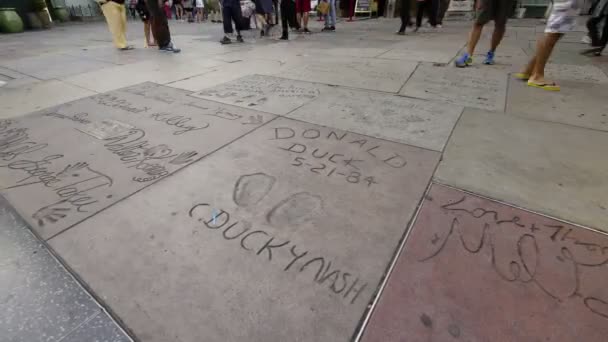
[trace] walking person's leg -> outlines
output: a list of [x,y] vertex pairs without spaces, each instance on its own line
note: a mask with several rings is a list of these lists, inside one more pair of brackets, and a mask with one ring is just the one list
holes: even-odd
[[491,41],[491,45],[490,49],[487,53],[483,63],[487,65],[492,65],[496,62],[494,60],[495,52],[505,34],[506,30],[506,24],[508,19],[508,15],[510,10],[509,7],[511,3],[509,0],[496,0],[494,3],[495,7],[494,12],[494,29]]
[[406,28],[410,21],[410,5],[409,0],[402,0],[400,1],[401,9],[400,17],[401,21],[401,25],[400,28],[397,33],[400,34],[405,34],[405,32]]
[[426,0],[428,1],[427,5],[429,8],[429,21],[430,25],[434,28],[436,28],[437,24],[437,15],[439,7],[439,0]]
[[280,11],[282,30],[282,34],[280,38],[280,39],[284,40],[288,40],[289,33],[288,32],[288,17],[289,13],[288,4],[291,0],[282,0],[280,4]]
[[437,25],[442,26],[443,24],[443,20],[445,17],[445,15],[450,4],[450,0],[441,0],[439,5],[440,7],[438,13],[437,21]]
[[224,37],[220,42],[223,44],[227,44],[231,43],[231,39],[228,37],[233,34],[232,19],[232,8],[230,7],[222,7],[222,16],[224,33]]
[[422,24],[422,20],[424,15],[424,13],[426,6],[428,0],[425,0],[421,1],[417,1],[417,5],[416,22],[416,26],[414,30],[416,32],[419,30]]
[[335,30],[336,22],[336,0],[329,0],[329,5],[330,3],[329,9],[330,25],[330,29]]
[[126,49],[128,48],[126,40],[124,33],[124,29],[122,23],[122,18],[120,10],[121,6],[123,8],[125,7],[114,2],[107,2],[101,6],[102,11],[106,19],[111,35],[112,33],[113,42],[116,48],[121,49]]

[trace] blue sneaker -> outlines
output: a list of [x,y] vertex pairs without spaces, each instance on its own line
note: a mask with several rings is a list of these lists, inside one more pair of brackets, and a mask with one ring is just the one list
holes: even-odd
[[490,65],[491,65],[495,64],[494,57],[494,52],[489,50],[484,61],[483,60],[483,64]]
[[454,64],[457,67],[463,68],[472,64],[472,59],[469,55],[468,53],[464,53],[462,56],[455,60]]

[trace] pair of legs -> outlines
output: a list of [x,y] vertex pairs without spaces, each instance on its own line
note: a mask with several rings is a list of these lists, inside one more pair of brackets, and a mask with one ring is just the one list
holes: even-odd
[[225,35],[221,42],[223,44],[227,44],[231,42],[230,38],[228,36],[233,34],[233,30],[232,23],[234,20],[235,28],[237,35],[237,41],[242,42],[243,40],[241,34],[240,35],[241,24],[243,20],[239,3],[237,3],[226,6],[222,8],[222,14],[224,31]]
[[[476,22],[473,27],[470,33],[469,38],[467,45],[467,52],[471,57],[475,50],[477,44],[481,36],[482,31],[485,24],[480,24]],[[506,22],[495,22],[495,25],[491,41],[490,51],[494,52],[500,43],[505,33],[506,29]]]
[[291,27],[296,29],[300,29],[296,16],[296,9],[295,2],[291,0],[282,0],[280,4],[280,8],[282,29],[282,34],[281,39],[288,40],[288,32],[289,32],[288,28]]
[[329,4],[329,10],[327,14],[325,16],[325,29],[335,29],[336,21],[336,0],[327,0]]
[[196,10],[196,22],[202,22],[204,19],[204,8],[202,7],[198,7],[194,10]]
[[296,0],[296,9],[298,26],[303,28],[304,32],[309,32],[308,28],[309,14],[310,10],[311,12],[311,5],[310,0]]
[[156,1],[147,1],[148,9],[151,17],[150,19],[150,23],[152,34],[160,50],[176,52],[180,52],[180,49],[176,48],[171,41],[171,37],[169,29],[167,16],[164,9],[161,4]]
[[[594,52],[596,52],[599,56],[604,49],[608,43],[608,15],[601,14],[597,16],[590,18],[587,22],[587,26],[591,40],[591,44]],[[598,25],[604,20],[603,28],[601,36],[599,35],[598,30]]]
[[423,16],[425,11],[428,7],[429,17],[429,22],[432,27],[436,27],[437,23],[436,21],[437,17],[438,0],[426,0],[422,1],[417,1],[416,29],[420,28],[422,23]]
[[177,4],[175,5],[176,15],[176,19],[178,20],[182,20],[184,12],[183,7],[181,4]]
[[116,48],[123,50],[127,49],[132,48],[127,45],[126,34],[126,24],[127,26],[126,10],[125,6],[115,2],[109,1],[102,5],[101,7],[103,14],[106,19],[108,26],[113,38],[113,42]]
[[401,20],[401,25],[399,30],[398,33],[403,34],[404,34],[407,26],[410,25],[410,0],[401,0],[400,4],[401,8],[400,18]]

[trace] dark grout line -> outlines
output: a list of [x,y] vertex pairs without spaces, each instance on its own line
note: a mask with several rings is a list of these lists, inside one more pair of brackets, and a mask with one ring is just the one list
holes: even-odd
[[421,63],[422,62],[416,62],[416,67],[415,65],[414,69],[407,78],[396,93],[399,94],[400,94],[403,89],[407,83],[413,76],[414,74],[418,69]]

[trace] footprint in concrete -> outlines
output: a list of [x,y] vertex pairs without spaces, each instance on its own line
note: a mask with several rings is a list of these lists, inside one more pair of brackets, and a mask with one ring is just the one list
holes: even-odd
[[292,195],[280,202],[268,212],[266,218],[267,222],[274,226],[299,225],[309,221],[315,217],[318,217],[323,207],[323,201],[320,196],[311,194],[306,192],[301,192]]
[[420,319],[423,325],[428,328],[431,328],[433,323],[432,320],[427,314],[423,313],[420,317]]
[[459,337],[461,332],[459,326],[455,324],[450,324],[448,327],[448,331],[451,336],[455,338],[457,338]]
[[254,173],[256,174],[243,175],[237,180],[233,192],[233,200],[238,206],[245,207],[257,204],[259,202],[270,192],[276,180],[275,177],[262,173]]

